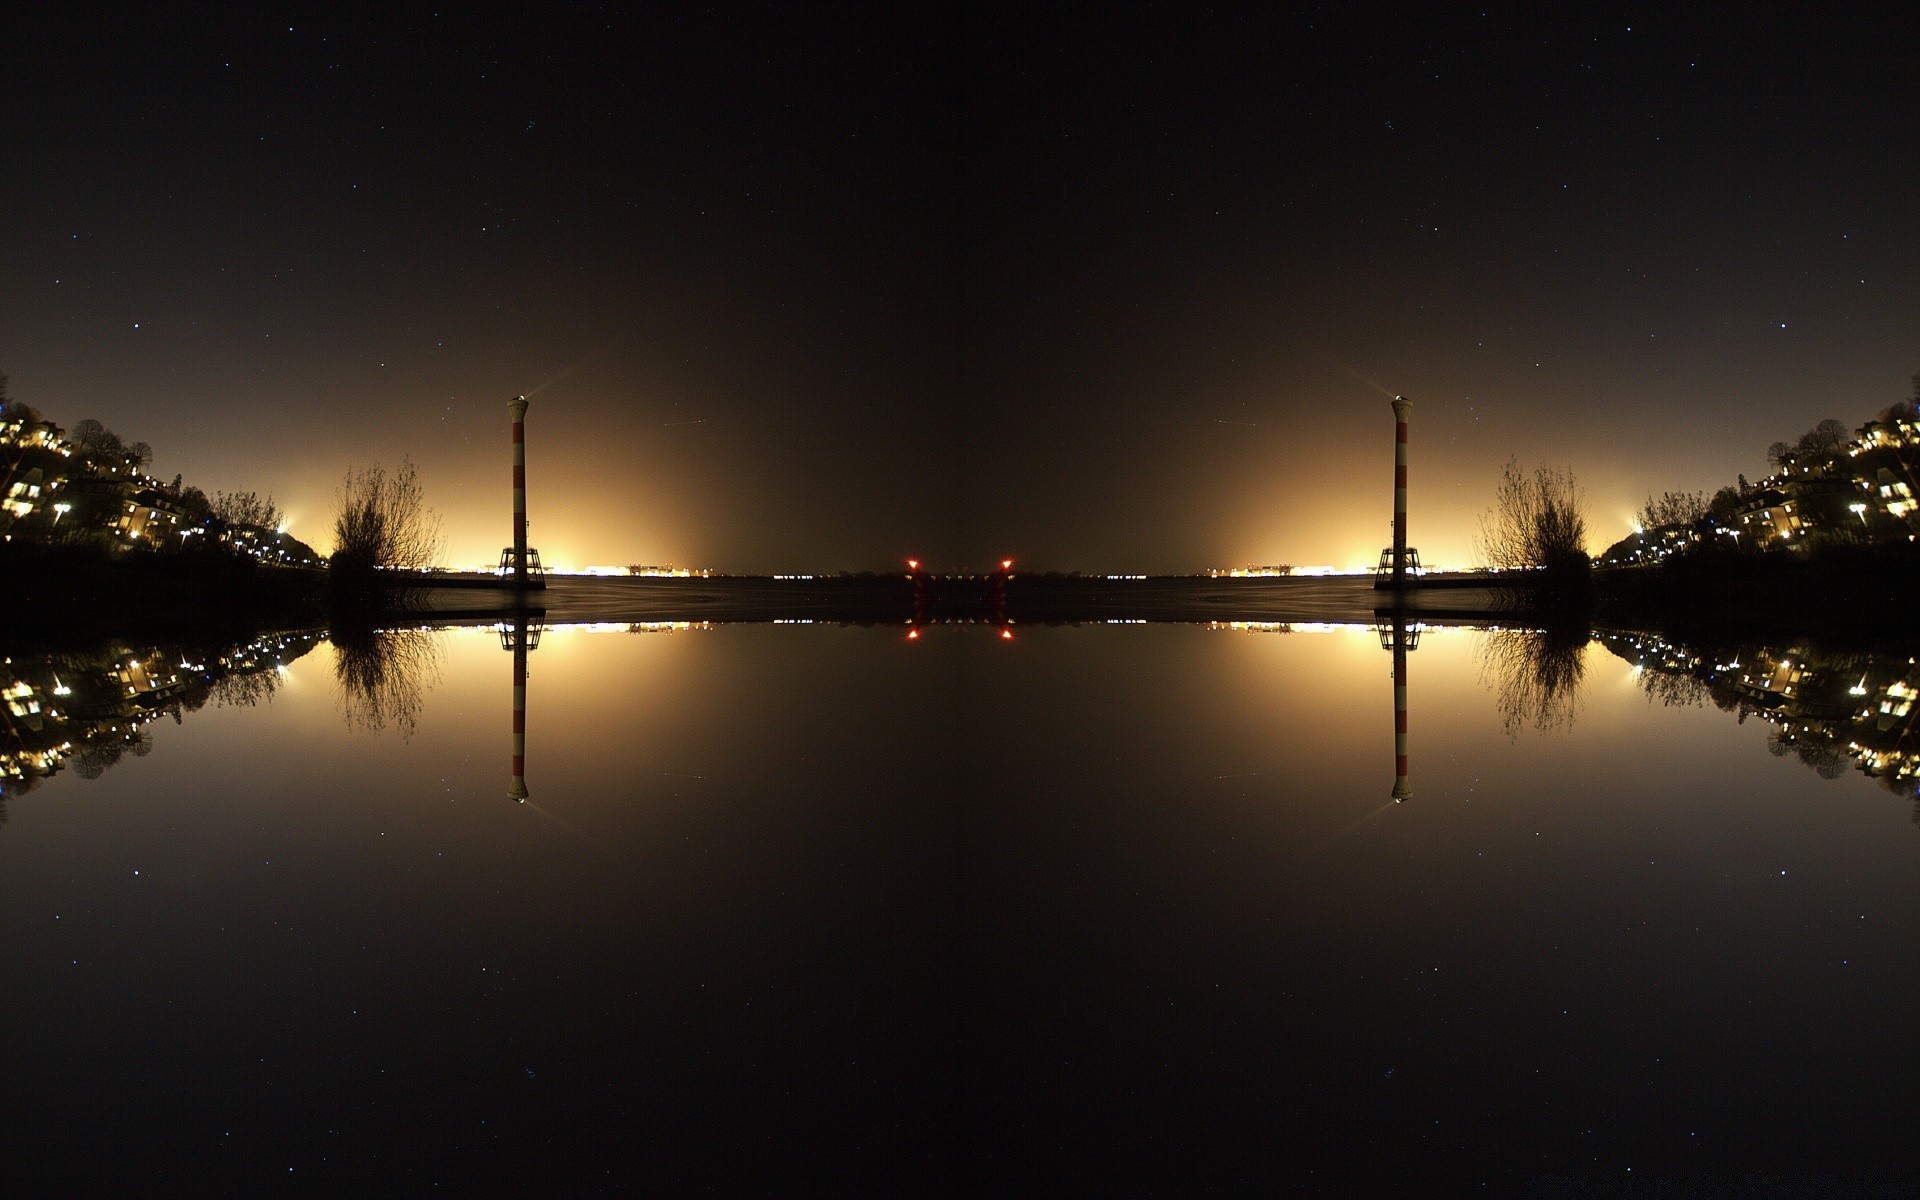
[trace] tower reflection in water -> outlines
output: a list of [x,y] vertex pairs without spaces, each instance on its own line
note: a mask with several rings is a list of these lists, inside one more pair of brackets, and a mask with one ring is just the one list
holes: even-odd
[[528,615],[522,613],[511,623],[500,626],[501,646],[513,654],[513,697],[511,763],[511,777],[507,795],[514,801],[523,803],[530,797],[525,781],[525,722],[527,663],[528,654],[538,647],[542,627],[533,623]]
[[1395,781],[1391,795],[1394,803],[1402,803],[1412,796],[1409,778],[1407,654],[1417,648],[1421,626],[1407,621],[1404,614],[1395,613],[1390,624],[1383,624],[1378,628],[1382,647],[1392,653],[1395,723]]

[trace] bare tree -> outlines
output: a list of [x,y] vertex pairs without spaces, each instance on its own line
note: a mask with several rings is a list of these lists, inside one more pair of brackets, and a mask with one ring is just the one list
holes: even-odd
[[1799,459],[1823,461],[1828,460],[1836,456],[1848,439],[1849,429],[1837,420],[1829,418],[1821,421],[1800,437],[1795,449]]
[[338,497],[332,567],[346,577],[369,579],[375,570],[419,571],[434,565],[442,547],[439,517],[426,506],[415,466],[406,459],[392,476],[379,466],[349,471]]
[[1493,509],[1482,518],[1476,546],[1485,564],[1503,570],[1583,571],[1590,563],[1585,549],[1586,529],[1580,492],[1570,469],[1538,468],[1529,476],[1511,459],[1503,470]]
[[270,494],[263,498],[251,491],[234,493],[216,492],[209,503],[212,514],[229,526],[247,526],[270,530],[277,528],[280,522],[280,514]]
[[86,418],[77,423],[68,435],[68,440],[72,443],[83,459],[100,464],[117,466],[122,464],[126,458],[127,450],[120,437],[95,418]]
[[188,485],[179,490],[179,503],[184,513],[195,522],[202,521],[211,514],[211,503],[199,487]]
[[1707,516],[1709,505],[1703,493],[1683,493],[1665,492],[1657,499],[1651,496],[1637,517],[1643,529],[1652,529],[1676,526],[1690,526]]

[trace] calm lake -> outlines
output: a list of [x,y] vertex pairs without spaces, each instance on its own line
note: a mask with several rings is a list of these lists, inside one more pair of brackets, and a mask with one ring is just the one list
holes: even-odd
[[1683,649],[1612,637],[1539,664],[1520,634],[1426,627],[1406,654],[1407,800],[1396,804],[1394,656],[1366,626],[930,625],[910,640],[898,625],[762,624],[549,626],[525,655],[523,803],[513,798],[515,636],[490,627],[388,633],[348,654],[317,634],[252,648],[210,689],[210,665],[131,648],[91,667],[22,655],[2,669],[15,774],[0,835],[1,1070],[15,1194],[267,1193],[634,1195],[649,1193],[991,1195],[1355,1192],[1441,1182],[1560,1195],[1667,1189],[1910,1192],[1920,1063],[1920,850],[1910,780],[1887,782],[1915,750],[1912,662],[1794,663],[1791,647],[1690,662]]

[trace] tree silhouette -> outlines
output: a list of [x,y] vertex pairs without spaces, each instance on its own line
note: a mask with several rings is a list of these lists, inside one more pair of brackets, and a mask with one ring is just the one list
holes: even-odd
[[246,526],[270,530],[276,528],[280,522],[280,514],[270,494],[263,498],[251,491],[234,493],[216,492],[209,502],[211,514],[230,526]]
[[1590,561],[1585,549],[1586,527],[1579,490],[1571,470],[1540,467],[1530,475],[1522,471],[1515,460],[1506,463],[1491,512],[1482,517],[1477,545],[1485,564],[1503,570],[1544,570],[1556,573],[1584,572]]
[[1685,493],[1665,492],[1657,500],[1650,495],[1638,518],[1643,528],[1650,529],[1674,526],[1690,526],[1704,518],[1710,509],[1703,493]]
[[68,438],[83,459],[97,465],[118,467],[127,461],[128,450],[121,438],[97,419],[87,418],[77,423],[69,433]]
[[441,552],[440,519],[426,506],[415,466],[404,458],[400,469],[390,476],[379,466],[349,471],[338,497],[332,565],[337,577],[370,584],[376,570],[420,571],[432,566]]
[[1824,461],[1833,458],[1847,442],[1850,432],[1847,427],[1837,420],[1830,418],[1821,421],[1801,436],[1795,448],[1797,457],[1802,460]]

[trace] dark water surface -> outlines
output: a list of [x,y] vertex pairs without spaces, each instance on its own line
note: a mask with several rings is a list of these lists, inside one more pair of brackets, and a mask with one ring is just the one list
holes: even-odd
[[548,628],[527,658],[525,804],[509,799],[514,657],[492,628],[415,632],[368,652],[307,636],[277,648],[287,667],[180,690],[205,665],[136,651],[88,669],[25,656],[3,669],[15,776],[65,766],[31,787],[15,777],[0,838],[3,1115],[18,1194],[276,1193],[795,1194],[812,1185],[911,1195],[1370,1192],[1389,1185],[1593,1195],[1632,1189],[1909,1191],[1920,1066],[1920,832],[1900,773],[1914,748],[1909,661],[1809,660],[1782,649],[1710,656],[1620,637],[1571,652],[1572,690],[1498,632],[1428,628],[1407,658],[1410,800],[1395,804],[1393,657],[1366,627],[1212,628],[1203,625],[935,626],[910,643],[896,626]]

